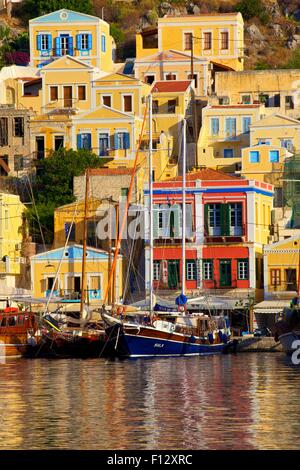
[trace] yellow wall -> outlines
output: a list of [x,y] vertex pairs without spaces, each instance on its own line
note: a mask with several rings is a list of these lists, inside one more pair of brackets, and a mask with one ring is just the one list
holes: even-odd
[[[234,72],[217,72],[215,79],[215,91],[218,96],[228,96],[230,104],[237,104],[242,102],[242,95],[250,95],[250,102],[259,101],[259,94],[268,94],[270,98],[270,107],[265,110],[266,114],[270,113],[279,112],[295,118],[299,118],[298,92],[300,81],[300,70],[283,69],[279,70],[244,71]],[[294,109],[291,109],[286,103],[286,96],[292,96],[294,101]],[[274,98],[275,94],[280,94],[280,106],[275,107]]]
[[[282,185],[283,166],[284,160],[287,156],[288,152],[284,148],[266,145],[254,145],[256,146],[248,147],[242,150],[242,162],[241,175],[248,179],[254,179],[272,184],[277,187]],[[279,151],[279,162],[270,162],[269,152],[273,150]],[[250,151],[255,151],[259,152],[259,160],[256,164],[250,161]]]
[[[250,133],[243,133],[243,118],[249,117],[252,123],[256,121],[260,118],[261,110],[259,106],[251,107],[245,105],[237,107],[223,106],[208,106],[202,110],[202,125],[199,136],[198,143],[198,166],[202,165],[226,171],[234,171],[235,165],[241,163],[241,149],[249,145],[250,141]],[[236,118],[236,136],[227,135],[226,128],[226,118]],[[219,132],[214,136],[212,126],[212,119],[219,118]],[[233,149],[233,158],[224,158],[224,149]]]
[[[267,293],[289,291],[291,298],[295,293],[297,287],[293,289],[291,285],[287,286],[287,276],[286,269],[292,269],[296,270],[296,287],[298,282],[299,270],[299,259],[300,237],[292,237],[265,247],[264,252],[265,285],[265,294]],[[279,270],[279,285],[272,285],[271,270]]]
[[[31,269],[32,287],[33,297],[46,297],[47,285],[47,277],[54,277],[58,268],[59,260],[52,259],[51,254],[53,251],[43,253],[46,257],[48,253],[52,263],[46,260],[39,260],[37,256],[38,255],[31,257]],[[98,259],[92,255],[90,259],[87,258],[86,265],[87,289],[90,289],[90,276],[100,276],[101,280],[101,299],[91,300],[91,303],[102,303],[107,286],[109,269],[109,263],[108,259]],[[68,281],[68,277],[81,276],[82,270],[82,261],[76,258],[75,261],[66,259],[62,263],[59,273],[58,284],[58,295],[64,295],[65,291],[72,290]],[[123,294],[123,269],[122,265],[123,261],[121,255],[118,260],[117,267],[116,298],[117,301],[121,299]]]
[[[62,34],[67,34],[73,38],[73,56],[103,71],[112,71],[113,66],[112,57],[112,52],[113,40],[110,34],[110,27],[108,23],[99,18],[63,9],[29,21],[29,27],[30,49],[31,65],[36,66],[53,58],[60,57],[56,54],[55,39]],[[92,37],[92,49],[84,51],[77,49],[77,34],[90,34]],[[38,41],[37,37],[42,34],[51,35],[51,39],[52,47],[42,51],[38,49]],[[106,46],[105,51],[102,50],[102,36],[105,37]],[[62,18],[62,15],[68,15],[67,19]]]
[[[184,33],[193,33],[194,38],[194,55],[198,57],[203,57],[231,67],[235,70],[243,70],[243,21],[241,13],[228,13],[230,14],[202,15],[191,15],[178,17],[166,16],[158,19],[158,45],[157,49],[151,49],[143,48],[142,38],[140,34],[137,35],[136,50],[136,57],[138,58],[147,56],[156,52],[166,51],[171,49],[186,52],[184,42]],[[229,33],[228,49],[222,51],[220,38],[222,30]],[[212,46],[210,50],[204,50],[204,32],[212,32]]]
[[[20,274],[20,260],[18,259],[21,255],[22,231],[22,215],[25,210],[25,206],[20,202],[20,198],[19,196],[2,192],[0,196],[0,267],[1,273],[16,274]],[[9,260],[6,265],[2,260],[3,256],[8,256]]]

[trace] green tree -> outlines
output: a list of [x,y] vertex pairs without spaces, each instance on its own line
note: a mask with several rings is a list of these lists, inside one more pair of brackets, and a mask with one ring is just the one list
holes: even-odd
[[254,17],[256,17],[260,18],[264,25],[265,24],[266,24],[268,20],[268,16],[264,5],[262,1],[263,0],[241,0],[241,1],[237,3],[234,10],[240,12],[245,20],[248,20]]
[[65,8],[71,10],[77,11],[83,13],[90,14],[94,13],[93,12],[92,0],[25,0],[22,8],[22,12],[26,18],[32,18],[36,17],[58,10]]
[[110,33],[111,35],[114,39],[116,43],[116,44],[123,43],[125,39],[125,34],[115,23],[111,23],[110,28]]
[[40,242],[41,238],[38,220],[39,218],[46,244],[53,242],[53,221],[54,209],[65,204],[72,203],[75,199],[73,192],[73,178],[84,173],[87,168],[95,168],[103,166],[107,161],[107,159],[100,158],[88,150],[81,150],[77,151],[71,150],[61,149],[54,152],[46,159],[38,162],[38,172],[33,184],[33,192],[35,204],[27,210],[27,219],[29,223],[30,232],[34,239]]

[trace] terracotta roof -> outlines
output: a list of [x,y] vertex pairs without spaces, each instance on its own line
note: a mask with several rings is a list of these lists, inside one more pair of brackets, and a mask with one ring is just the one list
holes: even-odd
[[191,80],[181,81],[173,80],[165,80],[167,81],[156,82],[153,87],[152,89],[152,93],[157,92],[183,92],[187,90],[191,83]]
[[[235,180],[233,181],[241,180],[241,178],[236,176],[233,176],[229,174],[209,168],[205,168],[200,170],[189,173],[186,176],[186,180],[191,181],[197,180],[208,181],[222,181]],[[178,176],[178,177],[172,179],[166,180],[169,181],[178,181],[182,180],[182,176]]]
[[112,169],[108,168],[93,168],[95,169],[90,169],[89,172],[91,176],[105,176],[124,175],[131,175],[132,173],[132,169],[126,168],[116,168]]

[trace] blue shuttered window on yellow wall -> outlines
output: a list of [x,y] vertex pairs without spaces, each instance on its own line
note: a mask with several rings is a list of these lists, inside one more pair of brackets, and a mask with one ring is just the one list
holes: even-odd
[[125,132],[118,132],[114,134],[114,148],[115,150],[122,149],[129,149],[130,147],[130,137],[129,133]]
[[62,54],[61,46],[61,42],[60,37],[56,37],[55,40],[55,56],[61,56]]
[[92,35],[90,34],[85,33],[83,34],[78,34],[76,37],[76,46],[77,50],[82,51],[91,50],[92,48]]
[[91,149],[91,135],[92,134],[88,133],[77,134],[77,148],[78,150],[85,149]]
[[102,35],[101,38],[101,48],[102,52],[106,52],[106,39],[105,35]]
[[39,34],[36,36],[37,40],[37,50],[42,51],[50,51],[52,48],[52,35],[50,34]]

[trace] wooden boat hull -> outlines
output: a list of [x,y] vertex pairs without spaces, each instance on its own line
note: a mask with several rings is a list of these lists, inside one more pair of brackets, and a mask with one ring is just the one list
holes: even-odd
[[133,358],[142,357],[161,357],[184,356],[192,356],[216,354],[224,352],[228,345],[224,343],[219,343],[211,344],[198,340],[191,336],[186,336],[174,333],[169,333],[155,330],[155,328],[146,328],[142,327],[132,328],[131,332],[118,323],[106,329],[107,334],[110,338],[111,345],[111,349],[114,349],[116,355],[120,357],[129,357]]
[[26,355],[27,350],[29,346],[27,339],[27,334],[18,334],[20,335],[14,334],[10,335],[6,334],[4,335],[0,335],[0,358],[11,357],[16,357]]
[[28,348],[27,351],[27,357],[45,357],[68,358],[93,358],[107,356],[109,349],[109,345],[107,342],[105,331],[101,334],[98,335],[84,336],[61,333],[53,331],[41,335],[37,340],[37,344]]

